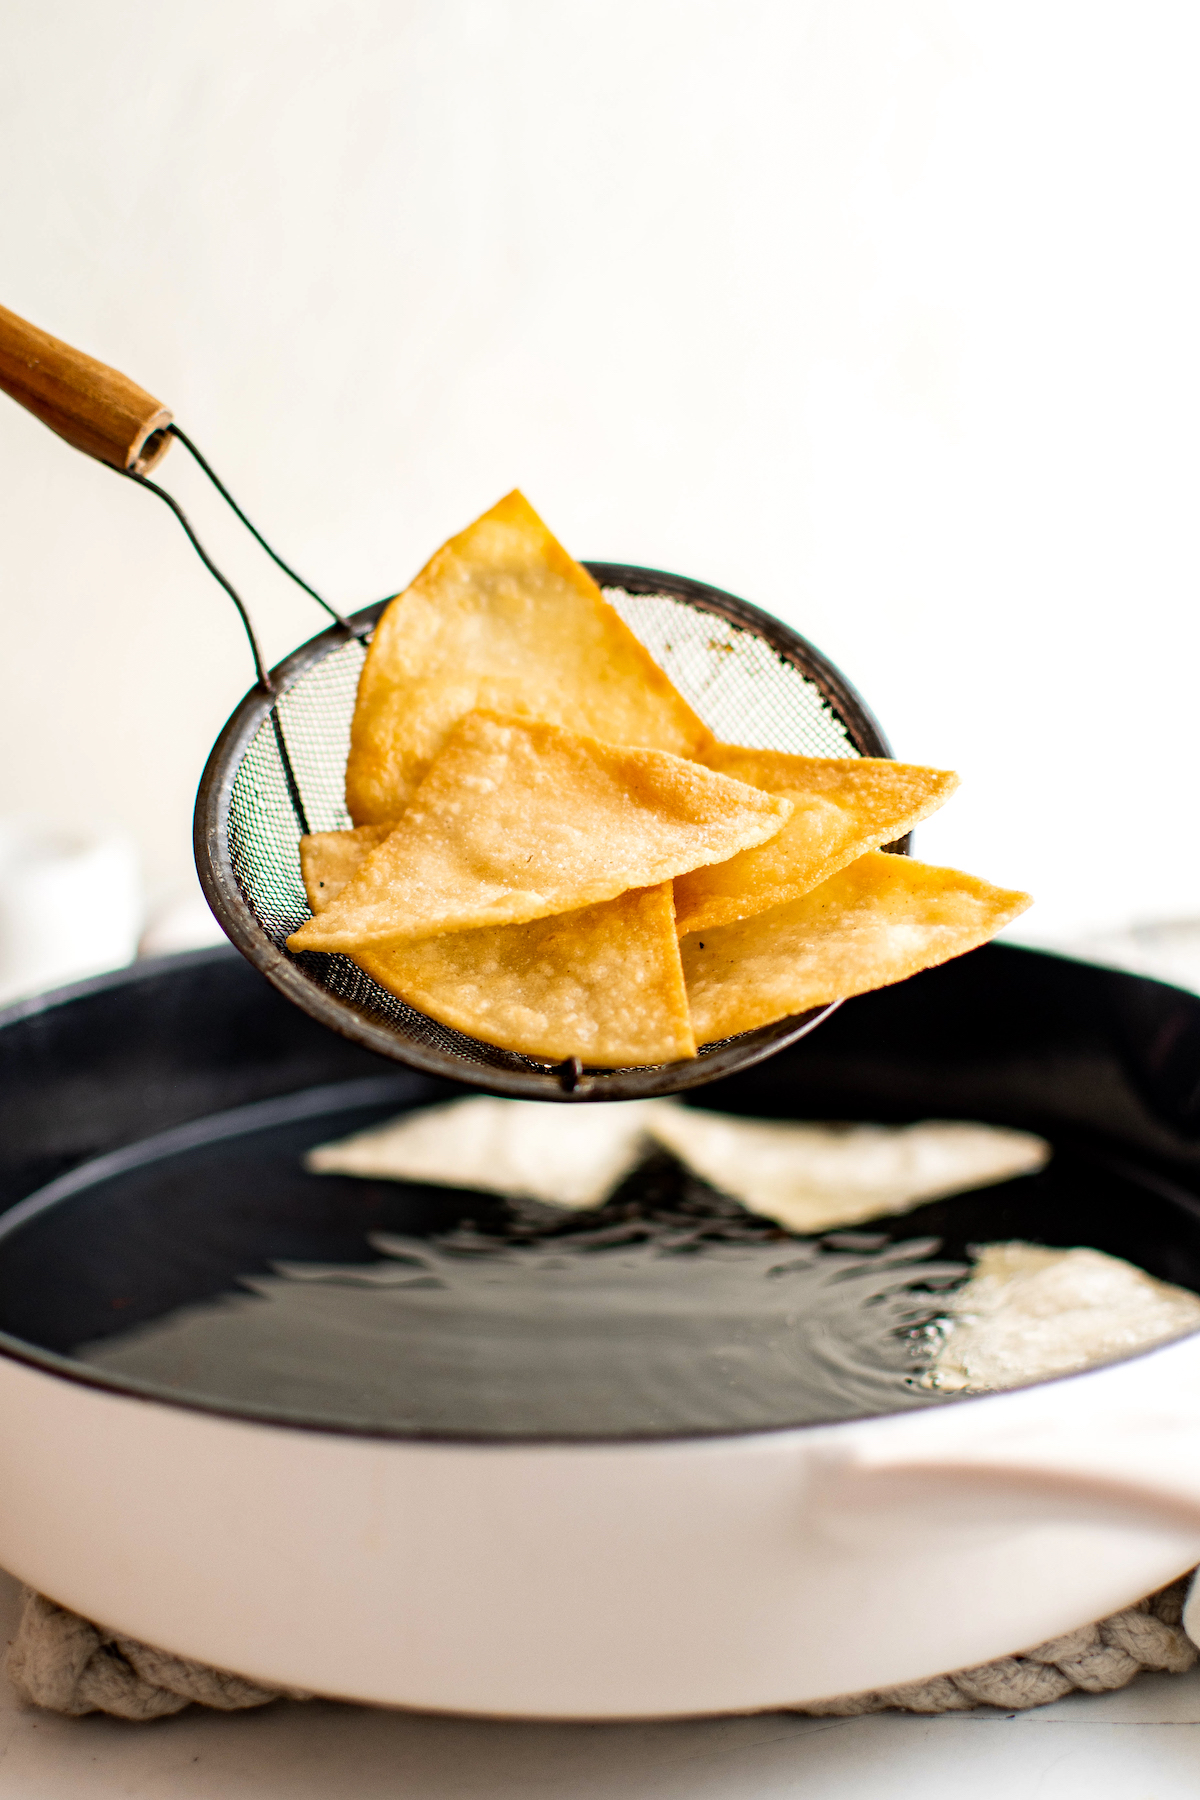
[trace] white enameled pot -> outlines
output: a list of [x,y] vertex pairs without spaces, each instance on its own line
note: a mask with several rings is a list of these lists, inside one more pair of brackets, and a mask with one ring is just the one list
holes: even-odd
[[[64,1215],[63,1233],[7,1277],[0,1355],[0,1565],[81,1614],[166,1648],[269,1681],[362,1700],[506,1716],[607,1719],[767,1709],[922,1677],[1022,1649],[1134,1601],[1200,1561],[1200,1335],[1099,1370],[1013,1392],[847,1423],[638,1441],[433,1441],[303,1426],[144,1396],[19,1334],[25,1292],[49,1301],[109,1255],[106,1213]],[[752,1072],[754,1108],[769,1116],[984,1118],[1045,1132],[1078,1162],[1079,1209],[1064,1228],[1196,1288],[1200,1239],[1200,1000],[1149,981],[995,946],[915,981],[853,1003],[803,1045]],[[295,1012],[231,951],[151,962],[12,1009],[0,1019],[0,1210],[103,1157],[239,1107],[386,1078],[390,1105],[422,1103],[431,1093]],[[1116,1155],[1150,1173],[1118,1191],[1104,1172]],[[56,1342],[79,1342],[70,1302]],[[162,1249],[149,1229],[149,1272]]]
[[761,1710],[930,1675],[1020,1649],[1130,1603],[1200,1560],[1200,1336],[1125,1363],[1032,1388],[883,1419],[747,1435],[639,1443],[509,1445],[402,1441],[258,1423],[119,1394],[0,1355],[0,1419],[10,1452],[0,1464],[0,1564],[83,1615],[166,1648],[274,1683],[387,1704],[513,1717],[611,1719]]

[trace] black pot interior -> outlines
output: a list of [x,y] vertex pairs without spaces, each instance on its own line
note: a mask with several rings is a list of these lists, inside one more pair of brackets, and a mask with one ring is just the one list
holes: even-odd
[[[402,1071],[336,1037],[289,1006],[234,952],[166,959],[80,988],[72,998],[16,1009],[0,1027],[0,1193],[7,1208],[58,1178],[56,1187],[0,1225],[0,1348],[81,1379],[227,1412],[337,1429],[456,1438],[661,1436],[783,1427],[947,1402],[914,1383],[906,1346],[975,1243],[1017,1238],[1055,1246],[1090,1244],[1200,1293],[1200,999],[1152,982],[1010,947],[993,946],[902,985],[849,1003],[810,1037],[762,1066],[704,1089],[690,1105],[763,1117],[886,1121],[957,1117],[1020,1126],[1050,1138],[1055,1158],[1042,1174],[936,1202],[864,1231],[801,1242],[747,1216],[660,1155],[635,1174],[600,1216],[559,1218],[465,1191],[307,1175],[299,1160],[310,1145],[466,1090]],[[405,1239],[399,1258],[379,1253],[379,1232]]]

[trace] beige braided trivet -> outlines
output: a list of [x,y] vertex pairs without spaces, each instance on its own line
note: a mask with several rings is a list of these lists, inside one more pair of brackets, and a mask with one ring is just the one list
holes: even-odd
[[920,1713],[939,1713],[988,1704],[1011,1712],[1048,1704],[1075,1690],[1097,1693],[1122,1688],[1143,1670],[1183,1673],[1194,1665],[1199,1653],[1180,1623],[1190,1577],[1183,1577],[1131,1607],[1089,1626],[1084,1626],[1021,1653],[967,1669],[921,1681],[810,1703],[794,1710],[816,1715],[850,1716],[894,1708]]
[[[1141,1670],[1184,1672],[1196,1662],[1198,1651],[1179,1624],[1189,1579],[1182,1578],[1126,1610],[1014,1656],[928,1680],[808,1704],[793,1710],[815,1715],[849,1716],[895,1708],[926,1714],[963,1710],[985,1703],[1010,1711],[1044,1705],[1076,1689],[1096,1693],[1125,1687]],[[309,1698],[303,1691],[268,1687],[147,1646],[120,1634],[107,1632],[39,1595],[26,1590],[20,1624],[8,1654],[7,1673],[22,1700],[69,1716],[98,1711],[141,1722],[177,1712],[192,1702],[224,1711],[258,1707],[280,1697]]]
[[98,1711],[141,1722],[178,1712],[192,1702],[225,1711],[259,1707],[281,1697],[310,1698],[303,1692],[263,1686],[236,1675],[149,1647],[133,1639],[98,1627],[35,1592],[24,1590],[22,1616],[7,1656],[6,1671],[21,1700],[63,1714],[75,1716]]

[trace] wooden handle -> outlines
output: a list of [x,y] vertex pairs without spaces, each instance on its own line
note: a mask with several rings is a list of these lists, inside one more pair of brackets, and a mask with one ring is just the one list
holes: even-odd
[[121,470],[146,475],[161,459],[172,442],[166,430],[173,415],[158,401],[120,373],[52,337],[0,306],[0,388],[76,448]]

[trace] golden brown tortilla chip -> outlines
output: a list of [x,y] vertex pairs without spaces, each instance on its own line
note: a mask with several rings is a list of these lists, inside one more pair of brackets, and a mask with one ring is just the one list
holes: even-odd
[[438,551],[407,590],[391,602],[377,627],[359,682],[346,777],[347,806],[357,825],[397,820],[458,719],[472,710],[487,709],[564,726],[615,744],[654,748],[692,758],[712,737],[581,566],[561,547],[520,493],[512,493]]
[[393,827],[389,825],[370,825],[353,830],[317,833],[302,837],[299,845],[301,870],[310,906],[314,914],[325,910],[347,884],[370,852],[385,840]]
[[325,911],[376,846],[390,832],[390,827],[360,827],[354,829],[310,834],[300,839],[300,858],[302,875],[310,907],[314,915]]
[[717,744],[701,755],[707,767],[792,800],[793,816],[776,837],[721,864],[695,870],[675,881],[675,900],[679,935],[732,923],[796,899],[871,849],[903,837],[915,824],[936,810],[958,785],[958,777],[950,772],[874,758],[824,759]]
[[592,1067],[657,1064],[693,1057],[696,1051],[683,979],[669,883],[629,892],[597,905],[527,923],[444,935],[409,944],[359,952],[354,959],[383,986],[425,1014],[481,1040],[535,1058],[555,1062],[574,1055]]
[[[539,1059],[554,1061],[577,1055],[590,1066],[663,1063],[695,1055],[668,882],[578,911],[524,924],[457,933],[413,943],[359,952],[354,960],[383,987],[427,1015],[482,1040]],[[305,878],[314,912],[327,907],[326,892],[369,853],[362,831],[316,834],[303,841]]]
[[743,921],[684,937],[680,945],[696,1040],[703,1045],[836,1000],[890,984],[981,945],[1031,904],[1029,895],[999,889],[973,876],[873,850],[799,899]]
[[651,886],[773,836],[791,814],[790,803],[664,752],[616,747],[556,727],[477,712],[462,718],[400,821],[326,910],[289,938],[289,948],[359,953],[365,947],[553,915],[614,898],[629,888]]

